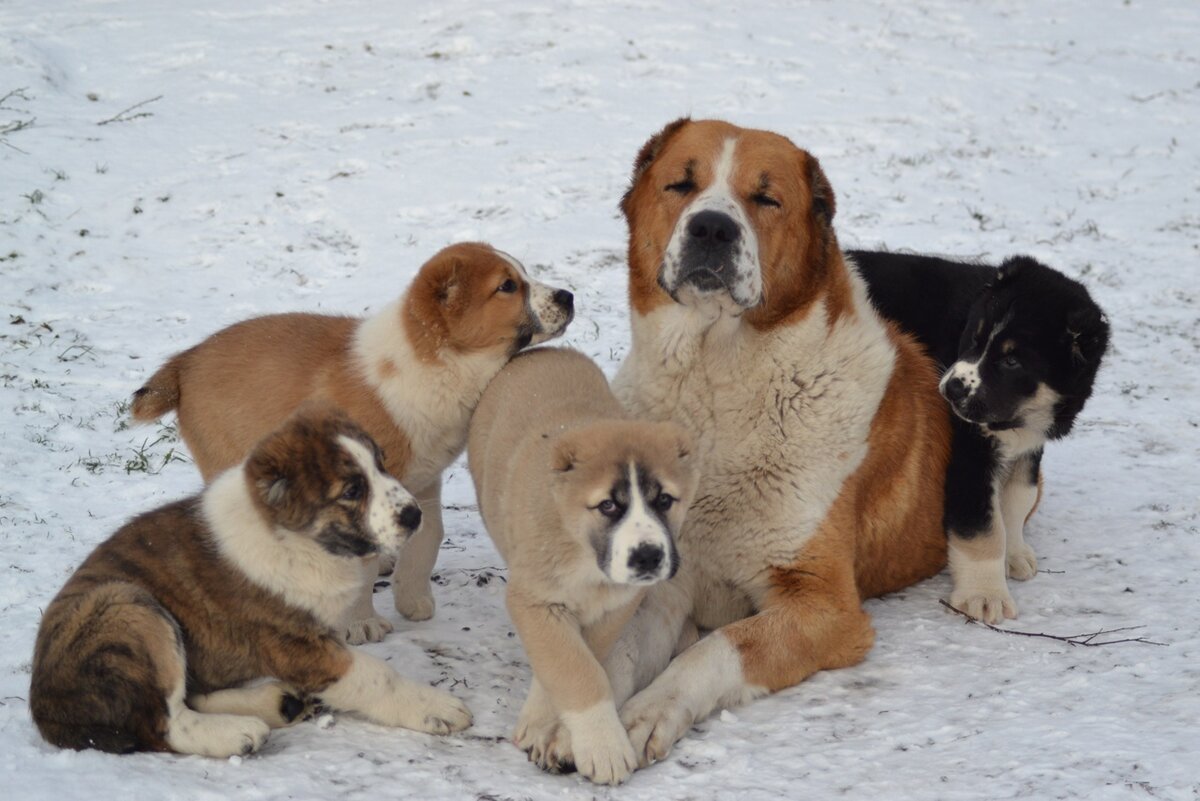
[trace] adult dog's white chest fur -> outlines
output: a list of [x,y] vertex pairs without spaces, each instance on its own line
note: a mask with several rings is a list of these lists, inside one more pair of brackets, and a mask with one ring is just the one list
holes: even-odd
[[652,419],[672,419],[690,429],[697,438],[701,481],[678,541],[682,566],[677,577],[692,594],[697,622],[713,628],[754,611],[767,589],[770,568],[789,565],[823,521],[846,480],[865,459],[870,426],[892,373],[895,353],[883,325],[867,304],[861,281],[853,277],[855,308],[830,327],[820,302],[802,320],[762,333],[743,323],[730,306],[713,299],[663,306],[644,316],[633,316],[633,349],[614,380],[614,391],[634,414]]

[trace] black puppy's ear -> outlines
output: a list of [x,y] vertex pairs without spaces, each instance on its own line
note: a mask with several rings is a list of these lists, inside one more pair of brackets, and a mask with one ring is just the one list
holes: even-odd
[[1026,268],[1033,260],[1027,257],[1018,256],[1006,259],[999,267],[992,283],[993,286],[1009,282],[1017,278]]
[[1072,310],[1068,313],[1067,324],[1067,334],[1073,363],[1079,366],[1097,366],[1108,347],[1109,327],[1107,318],[1099,308],[1092,306]]

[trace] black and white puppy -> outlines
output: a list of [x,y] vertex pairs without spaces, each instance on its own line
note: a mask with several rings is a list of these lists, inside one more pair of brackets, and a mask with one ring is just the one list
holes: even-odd
[[1024,540],[1023,527],[1041,495],[1040,463],[1045,442],[1066,436],[1089,396],[1110,335],[1107,319],[1082,284],[1031,258],[1015,255],[996,267],[919,255],[866,251],[849,251],[879,312],[918,338],[945,369],[939,388],[953,413],[954,436],[946,483],[945,524],[949,539],[949,562],[954,584],[950,602],[954,607],[989,623],[1018,616],[1005,576],[1025,581],[1037,573],[1036,555]]

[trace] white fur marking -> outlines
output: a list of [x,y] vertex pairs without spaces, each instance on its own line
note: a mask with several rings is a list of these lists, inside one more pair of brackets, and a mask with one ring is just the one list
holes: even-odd
[[[614,583],[643,585],[652,584],[665,578],[670,570],[670,537],[660,522],[646,507],[646,501],[638,484],[635,464],[630,461],[628,468],[630,495],[629,503],[625,516],[613,532],[610,549],[609,577]],[[653,575],[641,577],[629,565],[630,555],[641,545],[661,548],[662,561]]]
[[732,218],[739,231],[739,236],[735,250],[732,265],[734,276],[729,287],[729,293],[739,306],[747,308],[757,305],[762,300],[762,277],[756,232],[735,192],[732,182],[735,165],[736,139],[730,138],[725,141],[713,169],[714,177],[710,185],[688,205],[677,222],[663,258],[663,283],[677,290],[679,269],[688,239],[688,225],[697,214],[706,211],[713,211],[725,214]]
[[334,556],[314,541],[284,529],[274,529],[261,515],[250,497],[243,465],[220,474],[203,494],[201,507],[218,549],[253,582],[295,606],[310,612],[328,626],[337,627],[360,590],[362,581],[360,560]]
[[166,739],[169,746],[178,753],[199,755],[218,758],[247,754],[258,750],[268,738],[270,729],[267,723],[257,717],[242,715],[200,713],[189,709],[184,702],[185,684],[182,679],[167,698],[168,716]]
[[416,506],[415,498],[393,477],[378,469],[372,452],[361,443],[342,434],[338,438],[339,444],[360,464],[369,486],[368,524],[384,555],[395,555],[399,547],[411,533],[401,526],[398,517],[405,506]]

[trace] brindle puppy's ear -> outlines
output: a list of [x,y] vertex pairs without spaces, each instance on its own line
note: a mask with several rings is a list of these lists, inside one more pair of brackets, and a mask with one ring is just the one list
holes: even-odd
[[659,132],[651,137],[640,149],[635,159],[629,187],[622,197],[620,206],[625,215],[629,214],[628,202],[637,183],[646,170],[657,157],[669,139],[684,125],[690,121],[690,117],[682,117],[668,124]]
[[312,420],[301,417],[291,421],[282,428],[263,439],[250,454],[245,465],[245,475],[251,493],[260,511],[270,523],[292,530],[300,530],[312,522],[315,510],[307,498],[311,488],[306,486],[304,471],[321,471],[324,466],[314,447],[323,434]]
[[836,211],[836,199],[831,185],[816,158],[808,154],[807,177],[812,193],[811,200],[811,210],[814,215],[822,219],[827,226],[831,224]]

